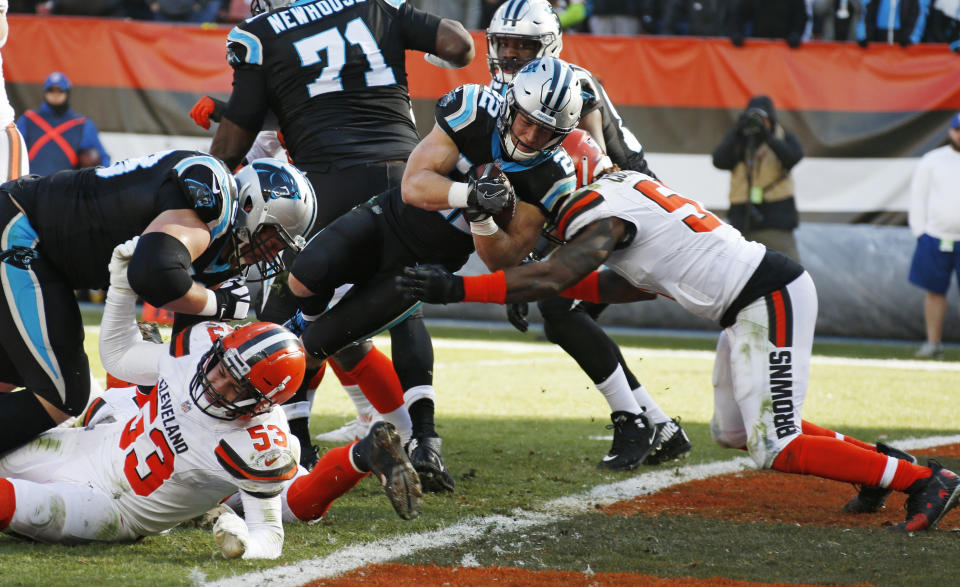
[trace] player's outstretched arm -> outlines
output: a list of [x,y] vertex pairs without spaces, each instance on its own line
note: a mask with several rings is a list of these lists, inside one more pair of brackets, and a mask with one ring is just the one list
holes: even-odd
[[144,341],[136,322],[136,302],[137,296],[127,281],[127,270],[137,244],[139,236],[115,247],[109,266],[110,276],[110,286],[107,293],[99,338],[99,350],[103,366],[108,372],[125,381],[143,385],[153,385],[157,380],[157,366],[160,358],[166,349],[165,345]]

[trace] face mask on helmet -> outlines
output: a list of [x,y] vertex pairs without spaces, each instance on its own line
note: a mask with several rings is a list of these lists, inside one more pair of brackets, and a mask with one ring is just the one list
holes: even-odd
[[578,124],[583,103],[581,83],[570,65],[556,58],[546,57],[529,62],[517,75],[507,90],[503,107],[497,122],[497,128],[503,153],[507,159],[517,162],[526,162],[550,154],[558,148],[561,142]]
[[254,322],[239,327],[224,337],[216,339],[213,347],[202,357],[190,386],[191,399],[205,414],[220,420],[246,419],[267,412],[275,405],[282,404],[295,394],[303,381],[306,361],[304,349],[295,335],[281,326],[272,323]]
[[274,10],[293,4],[295,0],[253,0],[250,4],[250,9],[251,15],[257,15],[261,13]]
[[491,77],[498,82],[505,84],[511,82],[518,71],[532,59],[548,56],[559,57],[562,47],[561,29],[559,19],[547,0],[508,0],[496,10],[486,33],[488,48],[487,58]]
[[562,146],[570,156],[573,162],[577,178],[577,190],[594,182],[599,176],[613,168],[613,163],[588,133],[581,129],[574,129],[562,142]]
[[268,279],[283,271],[285,266],[282,256],[283,251],[290,250],[297,254],[305,245],[306,237],[316,218],[316,199],[312,185],[300,171],[288,163],[274,159],[265,158],[255,160],[235,174],[239,192],[237,217],[234,227],[234,240],[237,263],[250,281]]

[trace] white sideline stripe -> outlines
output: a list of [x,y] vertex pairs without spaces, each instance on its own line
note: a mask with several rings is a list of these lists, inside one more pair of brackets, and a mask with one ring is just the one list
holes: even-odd
[[[407,534],[348,547],[325,557],[286,563],[281,567],[223,578],[203,585],[222,587],[271,585],[295,587],[314,580],[336,576],[367,565],[386,562],[423,550],[456,545],[492,533],[510,532],[551,523],[569,516],[593,510],[598,505],[606,505],[659,491],[673,485],[753,468],[753,461],[745,456],[732,459],[676,468],[667,468],[639,475],[619,482],[597,486],[585,492],[548,501],[536,507],[536,511],[514,510],[509,517],[500,515],[466,519],[453,525],[427,532]],[[907,451],[960,442],[960,435],[908,439],[889,443]]]
[[[525,353],[550,354],[565,358],[569,356],[562,348],[551,343],[491,341],[433,338],[434,348],[492,350],[515,354]],[[833,365],[847,365],[878,368],[932,371],[960,371],[960,362],[945,361],[883,359],[863,359],[814,355],[811,360],[812,364]],[[621,346],[621,350],[631,357],[638,354],[648,357],[666,357],[712,360],[716,357],[713,351],[672,350],[668,349],[652,349],[641,347]],[[528,361],[507,358],[496,360],[469,361],[471,364],[490,365],[505,365]],[[373,339],[378,346],[390,347],[390,336],[378,336]],[[99,335],[100,326],[95,325],[84,326],[86,333]],[[169,328],[160,328],[165,339],[169,339],[170,333]],[[448,366],[465,362],[441,362],[438,366]]]

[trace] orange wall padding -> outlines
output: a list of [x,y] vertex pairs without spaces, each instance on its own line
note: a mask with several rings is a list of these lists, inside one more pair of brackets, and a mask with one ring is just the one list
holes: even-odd
[[[907,48],[874,44],[865,50],[851,43],[808,43],[793,51],[782,42],[749,40],[744,48],[734,48],[728,40],[675,37],[606,37],[567,34],[564,38],[564,59],[587,67],[601,80],[614,103],[625,106],[661,106],[741,109],[752,94],[767,93],[782,109],[857,112],[897,112],[960,109],[960,58],[942,45],[917,45]],[[40,84],[50,71],[63,70],[76,85],[206,93],[230,93],[231,73],[224,60],[224,41],[230,26],[179,25],[106,19],[9,15],[11,35],[3,52],[6,82]],[[462,83],[486,81],[486,42],[482,33],[474,32],[478,58],[464,70],[442,70],[427,64],[417,52],[408,53],[408,71],[413,98],[433,99]]]

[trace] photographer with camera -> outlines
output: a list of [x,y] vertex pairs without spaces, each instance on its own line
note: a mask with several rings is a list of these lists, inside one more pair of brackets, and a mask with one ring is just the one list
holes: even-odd
[[794,232],[799,220],[794,197],[794,183],[790,171],[803,157],[802,147],[796,137],[778,123],[772,100],[765,95],[751,97],[745,110],[713,151],[713,165],[719,169],[731,170],[728,221],[747,238],[777,250],[799,261]]

